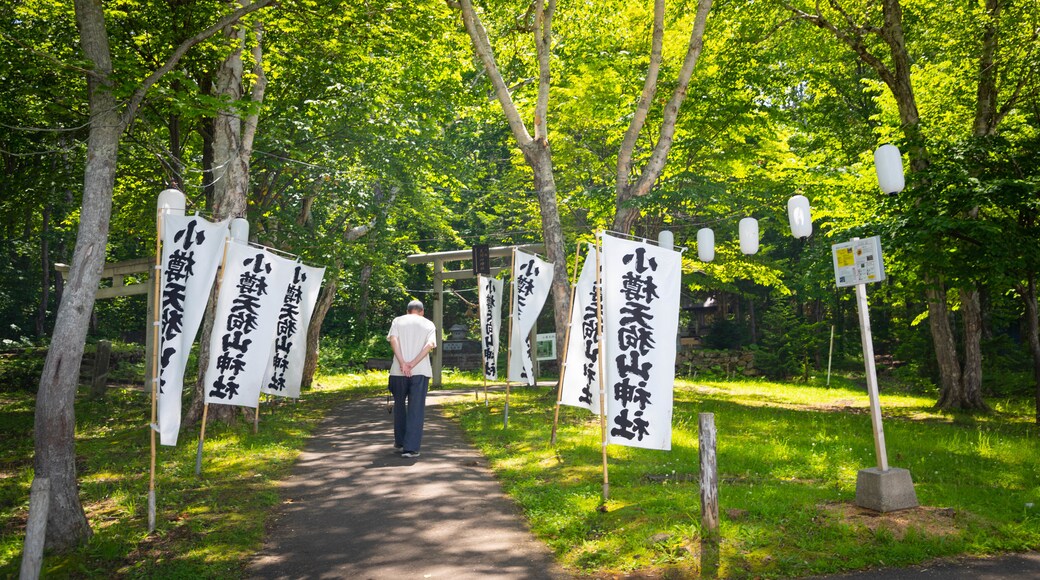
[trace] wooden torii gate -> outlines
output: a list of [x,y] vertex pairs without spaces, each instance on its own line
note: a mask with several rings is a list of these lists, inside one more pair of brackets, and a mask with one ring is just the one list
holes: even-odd
[[[154,345],[152,321],[154,317],[154,286],[152,278],[155,261],[154,257],[148,257],[106,264],[103,269],[101,280],[111,279],[111,286],[99,288],[96,293],[96,299],[100,299],[147,294],[147,321],[145,327],[145,361],[151,360],[151,355]],[[150,364],[145,364],[145,379],[144,383],[146,390],[150,389],[152,369]],[[66,264],[56,263],[55,268],[63,278],[67,278],[70,266]],[[147,278],[136,282],[127,283],[126,277],[147,273]]]
[[[432,307],[432,319],[437,329],[438,347],[432,353],[431,362],[433,375],[430,386],[437,387],[442,385],[443,351],[441,343],[443,331],[443,296],[444,292],[443,281],[449,280],[472,279],[476,277],[472,269],[445,270],[445,264],[453,262],[472,261],[472,250],[459,250],[455,251],[408,255],[407,260],[409,265],[430,263],[434,265]],[[544,244],[527,244],[526,245],[494,247],[489,249],[490,259],[510,257],[514,248],[525,252],[544,253]],[[509,266],[508,265],[491,267],[491,275],[495,276]]]

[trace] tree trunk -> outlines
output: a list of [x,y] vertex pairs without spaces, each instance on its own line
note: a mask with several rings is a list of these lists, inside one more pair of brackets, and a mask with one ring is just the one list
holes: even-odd
[[978,290],[973,288],[960,290],[962,304],[961,308],[964,330],[964,363],[962,371],[961,408],[966,409],[988,409],[982,397],[982,356],[981,352],[982,314]]
[[1035,386],[1035,423],[1040,426],[1040,318],[1038,318],[1038,303],[1036,273],[1029,273],[1027,283],[1018,285],[1017,289],[1024,303],[1027,339],[1032,357]]
[[[214,194],[212,210],[217,220],[246,217],[249,182],[249,166],[258,115],[254,114],[243,120],[239,106],[243,91],[243,74],[242,51],[245,46],[246,35],[244,26],[239,22],[228,26],[223,33],[233,40],[234,46],[229,56],[223,61],[216,74],[216,96],[229,103],[228,108],[219,112],[213,124],[213,176]],[[203,321],[199,355],[199,372],[185,421],[190,425],[200,420],[205,402],[205,374],[209,363],[210,339],[215,315],[216,289],[214,289]],[[261,48],[262,36],[258,25],[254,54],[256,79],[251,97],[255,104],[261,103],[267,80],[263,73]],[[214,405],[206,416],[208,421],[233,422],[237,414],[235,407],[227,405]],[[247,0],[242,0],[243,8],[251,3]]]
[[311,389],[318,364],[318,357],[320,342],[320,330],[324,320],[334,301],[338,290],[339,275],[337,274],[325,283],[321,290],[307,330],[306,343],[307,347],[302,380],[302,389]]
[[67,286],[64,290],[55,323],[55,329],[40,382],[35,413],[35,439],[34,476],[50,479],[51,499],[48,513],[45,545],[49,549],[61,552],[73,549],[86,542],[93,535],[79,499],[75,461],[75,425],[74,402],[87,331],[103,266],[111,212],[111,197],[114,186],[119,140],[124,127],[120,118],[118,105],[110,87],[98,79],[108,79],[113,71],[101,4],[90,0],[76,0],[75,8],[83,53],[93,65],[94,75],[88,77],[89,105],[91,119],[80,222]]
[[[566,327],[569,323],[568,316],[570,291],[567,273],[567,259],[556,196],[556,189],[549,146],[546,142],[532,141],[528,147],[523,148],[525,158],[534,171],[534,184],[538,195],[541,217],[543,239],[547,258],[553,265],[552,293],[556,339],[558,345],[564,344]],[[562,349],[557,349],[557,362],[560,369]]]
[[961,387],[961,370],[957,355],[956,344],[947,313],[945,292],[936,281],[926,278],[926,282],[929,286],[926,291],[929,325],[933,339],[940,377],[938,408],[946,409],[961,408],[962,404]]

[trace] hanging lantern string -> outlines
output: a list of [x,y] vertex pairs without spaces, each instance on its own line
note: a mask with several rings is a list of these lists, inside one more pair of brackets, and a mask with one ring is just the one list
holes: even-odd
[[[609,234],[615,237],[626,238],[635,241],[656,245],[660,245],[658,241],[643,237],[609,230],[601,230],[597,233]],[[688,250],[688,248],[684,246],[675,248],[675,251],[682,253]]]

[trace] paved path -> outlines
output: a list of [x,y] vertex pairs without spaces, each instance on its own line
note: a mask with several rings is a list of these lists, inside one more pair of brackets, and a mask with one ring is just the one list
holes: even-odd
[[392,421],[381,398],[349,403],[334,410],[317,430],[294,467],[294,474],[280,489],[284,503],[260,554],[249,566],[246,573],[253,578],[452,579],[487,578],[517,579],[564,578],[568,577],[554,562],[549,550],[531,535],[514,503],[505,496],[482,456],[465,441],[458,427],[441,416],[436,405],[454,392],[430,392],[421,457],[405,459],[393,453]]
[[991,558],[961,559],[941,561],[932,564],[905,568],[889,568],[839,575],[820,577],[830,580],[1010,580],[1023,580],[1040,578],[1040,553],[1034,552],[1011,554]]

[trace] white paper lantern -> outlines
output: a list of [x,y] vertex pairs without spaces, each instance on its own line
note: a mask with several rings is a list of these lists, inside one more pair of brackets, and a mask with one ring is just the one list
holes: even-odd
[[666,230],[662,230],[659,232],[658,243],[659,247],[669,250],[674,250],[674,235],[672,231]]
[[186,200],[185,196],[181,191],[174,189],[166,189],[161,192],[157,199],[157,212],[164,212],[168,215],[184,216],[186,205]]
[[890,144],[886,144],[879,147],[874,153],[874,157],[879,186],[885,194],[894,194],[903,190],[905,186],[903,167],[901,155],[897,147]]
[[812,231],[811,211],[809,201],[804,195],[795,195],[790,198],[787,205],[789,221],[792,233],[795,238],[805,238],[811,235]]
[[739,240],[741,252],[746,255],[751,255],[756,254],[759,248],[759,230],[758,221],[754,218],[747,217],[742,219],[739,223]]
[[249,231],[249,222],[244,218],[234,218],[230,224],[230,235],[231,239],[244,243],[248,243]]
[[709,228],[703,228],[697,231],[697,244],[698,258],[704,262],[709,262],[713,261],[715,254],[715,239],[713,230]]

